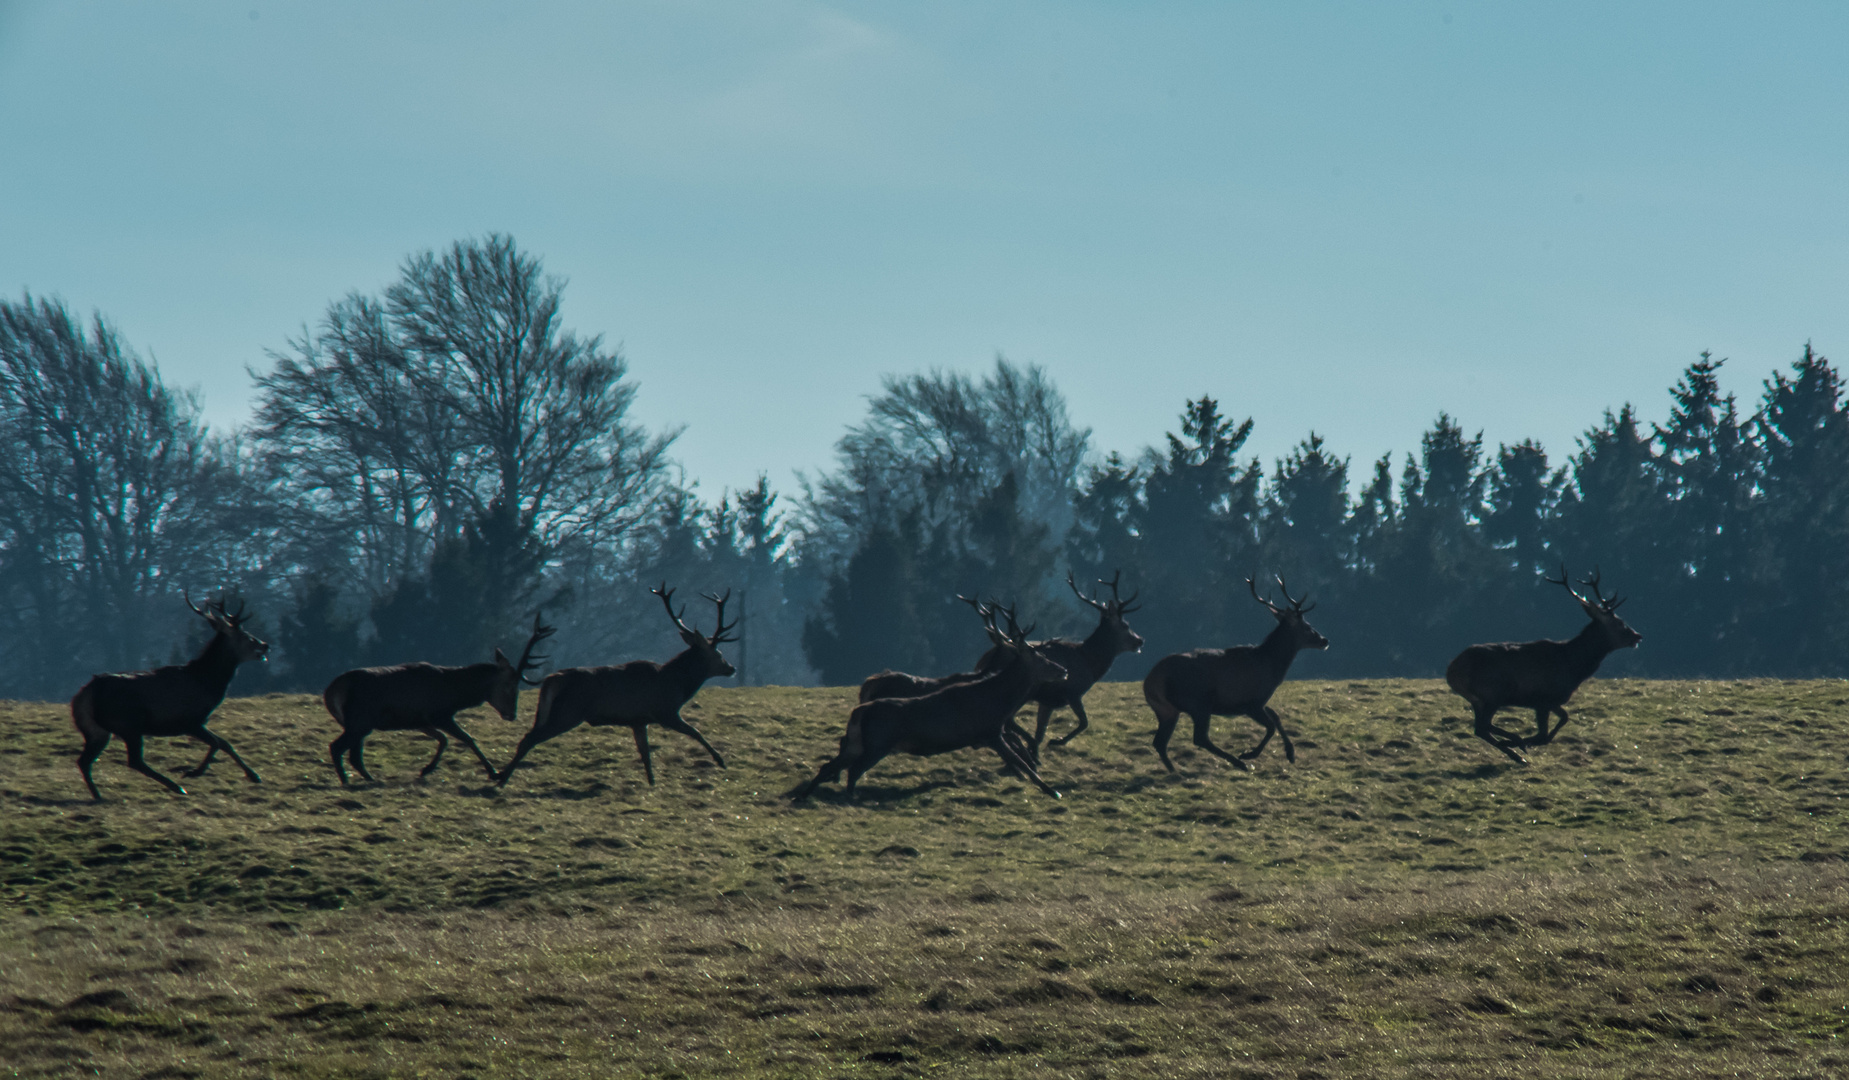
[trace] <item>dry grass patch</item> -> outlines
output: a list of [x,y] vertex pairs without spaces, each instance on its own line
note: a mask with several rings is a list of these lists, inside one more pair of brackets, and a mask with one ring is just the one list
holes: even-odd
[[[0,1062],[17,1075],[652,1075],[1485,1076],[1822,1076],[1843,1071],[1848,901],[1841,820],[1849,690],[1842,682],[1594,683],[1579,695],[1574,722],[1524,770],[1470,737],[1461,702],[1430,681],[1287,683],[1276,701],[1301,748],[1295,767],[1268,751],[1250,777],[1182,746],[1173,777],[1158,767],[1137,686],[1102,686],[1091,695],[1092,731],[1047,755],[1044,774],[1068,796],[1057,802],[1004,777],[979,753],[882,762],[853,804],[831,791],[798,808],[779,797],[834,751],[852,691],[707,689],[689,714],[733,765],[716,770],[691,743],[666,734],[655,789],[644,784],[625,731],[579,731],[541,747],[499,795],[467,755],[416,781],[431,744],[408,734],[375,735],[368,754],[383,783],[340,789],[325,754],[338,729],[311,697],[234,699],[215,723],[267,780],[218,769],[177,798],[121,766],[118,747],[96,769],[108,803],[91,805],[72,764],[78,743],[60,706],[0,704]],[[498,762],[523,732],[482,711],[463,720]],[[161,741],[149,757],[175,773],[204,749]],[[1236,750],[1258,737],[1255,724],[1217,720],[1218,742]]]

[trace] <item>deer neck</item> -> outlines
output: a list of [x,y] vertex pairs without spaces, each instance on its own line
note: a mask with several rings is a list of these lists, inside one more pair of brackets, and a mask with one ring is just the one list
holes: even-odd
[[[1080,645],[1076,651],[1090,670],[1101,674],[1109,669],[1117,655],[1116,636],[1107,619],[1101,619],[1100,624]],[[1069,679],[1079,673],[1069,671]]]
[[1025,702],[1034,689],[1035,682],[1024,659],[1010,652],[1004,659],[1001,667],[976,684],[1010,715]]
[[231,681],[239,662],[235,652],[227,636],[222,633],[216,633],[197,657],[185,665],[186,672],[206,686],[215,690],[221,697]]
[[1605,657],[1613,651],[1603,627],[1596,620],[1592,620],[1574,637],[1566,643],[1570,654],[1576,661],[1577,672],[1582,680],[1596,672]]
[[1296,635],[1283,622],[1279,622],[1260,644],[1256,650],[1264,665],[1274,676],[1276,681],[1281,682],[1301,648]]
[[689,646],[662,666],[661,673],[664,679],[681,693],[683,701],[692,698],[709,676],[698,650]]
[[467,700],[460,708],[466,708],[486,702],[493,692],[495,682],[500,670],[498,665],[492,662],[483,662],[451,669],[454,689],[458,700]]

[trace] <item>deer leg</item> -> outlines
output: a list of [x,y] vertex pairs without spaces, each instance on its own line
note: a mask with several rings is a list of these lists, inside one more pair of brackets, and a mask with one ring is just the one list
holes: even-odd
[[261,778],[237,753],[231,744],[217,733],[202,728],[192,737],[206,742],[213,748],[196,772],[185,775],[195,775],[202,773],[217,752],[221,750],[228,754],[244,772],[249,780],[255,783],[262,783]]
[[865,747],[860,754],[847,765],[847,775],[845,783],[845,792],[850,799],[856,798],[856,786],[860,777],[868,772],[890,752],[890,747],[875,748]]
[[187,794],[182,786],[153,768],[144,761],[143,735],[123,735],[127,753],[127,763],[129,767],[156,780],[174,792],[180,794]]
[[1077,719],[1077,724],[1073,729],[1064,735],[1053,740],[1052,746],[1064,746],[1089,727],[1089,720],[1081,700],[1076,698],[1068,702]]
[[1282,727],[1281,718],[1275,710],[1267,705],[1264,710],[1269,722],[1270,730],[1275,733],[1281,738],[1288,763],[1295,763],[1295,749],[1294,744],[1288,732]]
[[1263,734],[1258,744],[1250,750],[1237,756],[1242,760],[1248,760],[1259,755],[1271,739],[1277,729],[1270,717],[1266,715],[1267,709],[1261,708],[1245,715],[1259,723],[1263,730]]
[[1529,737],[1506,729],[1494,723],[1493,718],[1498,708],[1473,704],[1473,709],[1477,718],[1477,723],[1498,739],[1513,745],[1527,745]]
[[[1000,730],[1000,736],[1009,746],[1016,756],[1037,767],[1039,763],[1039,757],[1035,746],[1030,737],[1010,719],[1004,723]],[[1010,765],[1005,764],[1003,772],[1018,779],[1026,779],[1025,775]]]
[[92,778],[92,768],[94,763],[106,748],[111,739],[110,733],[98,729],[94,735],[87,733],[84,747],[77,759],[79,770],[95,801],[99,802],[103,801],[99,791]]
[[655,781],[651,758],[652,748],[648,739],[646,723],[638,723],[633,729],[635,743],[642,762],[649,785],[654,787]]
[[456,738],[459,742],[476,755],[491,780],[497,776],[497,771],[473,738],[452,718],[445,724],[443,729]]
[[1556,706],[1551,711],[1559,716],[1559,723],[1549,730],[1547,717],[1549,710],[1537,710],[1538,731],[1534,741],[1540,744],[1551,743],[1560,730],[1568,722],[1569,718],[1564,708]]
[[193,738],[208,745],[208,751],[206,755],[197,766],[183,772],[182,776],[191,778],[205,775],[217,755],[219,747],[202,732],[192,734]]
[[1475,735],[1500,750],[1512,760],[1518,763],[1526,765],[1527,761],[1512,748],[1511,741],[1513,737],[1495,726],[1492,721],[1494,709],[1479,708],[1475,709],[1474,730]]
[[356,736],[352,730],[347,730],[329,744],[329,749],[331,758],[343,787],[350,787],[350,779],[343,762],[344,757],[353,741],[357,738],[363,738],[363,735]]
[[1026,732],[1010,719],[1004,722],[1002,729],[1003,735],[1011,740],[1011,744],[1018,755],[1037,767],[1040,762],[1038,750],[1039,744],[1029,737]]
[[[1213,743],[1210,737],[1211,714],[1207,713],[1191,714],[1194,728],[1193,744],[1231,763],[1248,772],[1253,771],[1252,766],[1240,758],[1223,750]],[[1261,740],[1260,749],[1264,745]]]
[[1171,773],[1176,771],[1167,751],[1168,744],[1177,725],[1180,714],[1178,710],[1166,713],[1157,709],[1158,727],[1153,740],[1155,748],[1163,765]]
[[440,728],[433,726],[419,729],[421,733],[437,742],[436,752],[419,774],[420,779],[428,776],[437,766],[448,744],[448,738]]
[[514,770],[529,752],[539,744],[573,729],[578,726],[581,720],[541,728],[537,724],[522,739],[509,763],[499,774],[495,782],[497,787],[504,786]]
[[1037,749],[1045,740],[1051,716],[1055,709],[1054,705],[1044,702],[1039,702],[1037,709],[1036,727],[1033,737],[1033,746]]
[[670,718],[660,721],[663,727],[689,736],[696,740],[709,754],[717,765],[722,768],[726,767],[723,759],[699,731],[677,714]]
[[363,732],[353,743],[348,752],[348,759],[350,763],[361,775],[367,782],[378,782],[366,768],[363,755],[365,734]]
[[1001,735],[997,735],[990,744],[1009,766],[1032,781],[1044,793],[1057,799],[1061,797],[1060,793],[1045,782],[1027,762],[1018,756]]
[[809,797],[822,784],[831,782],[839,776],[848,763],[848,751],[844,748],[835,757],[821,767],[815,777],[792,791],[788,796],[793,801],[799,802]]

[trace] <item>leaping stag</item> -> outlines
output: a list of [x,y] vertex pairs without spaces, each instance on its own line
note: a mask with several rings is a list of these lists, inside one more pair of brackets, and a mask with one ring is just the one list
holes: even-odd
[[72,720],[85,742],[76,764],[95,801],[103,801],[92,775],[92,765],[115,735],[124,740],[128,767],[151,777],[175,793],[186,794],[182,786],[144,762],[144,738],[188,736],[210,747],[200,764],[182,775],[196,778],[208,770],[219,749],[228,753],[254,784],[262,781],[224,738],[204,727],[223,697],[239,663],[267,658],[268,644],[243,629],[248,620],[241,602],[239,613],[227,613],[224,601],[210,601],[203,610],[186,599],[186,604],[212,628],[215,634],[198,656],[184,665],[170,665],[146,671],[94,675],[71,700]]
[[[859,704],[850,715],[837,755],[821,767],[815,777],[788,793],[793,802],[806,799],[820,786],[847,772],[846,790],[851,798],[859,778],[890,753],[929,756],[972,747],[992,748],[1009,768],[1030,780],[1043,792],[1057,799],[1061,795],[1042,779],[1024,755],[1012,745],[1008,734],[1013,716],[1039,682],[1065,678],[1066,672],[1058,663],[1038,653],[1026,639],[1032,628],[1019,629],[1012,610],[975,604],[991,642],[1009,656],[1009,662],[975,680],[952,684],[919,697],[877,699]],[[998,611],[1007,618],[1008,631],[999,630],[994,622]]]
[[[1304,648],[1328,649],[1329,641],[1307,623],[1305,616],[1315,605],[1304,606],[1308,596],[1292,600],[1281,576],[1275,579],[1289,607],[1282,607],[1257,594],[1254,579],[1245,579],[1254,599],[1266,607],[1279,623],[1260,644],[1218,649],[1200,649],[1168,656],[1157,662],[1144,681],[1144,694],[1158,721],[1153,743],[1162,762],[1170,772],[1176,771],[1166,750],[1181,713],[1188,713],[1194,724],[1193,744],[1249,772],[1252,768],[1247,760],[1257,756],[1275,735],[1281,737],[1288,762],[1295,760],[1294,745],[1277,712],[1267,702],[1285,677],[1297,653]],[[1236,757],[1212,743],[1209,726],[1214,715],[1249,717],[1264,727],[1264,735],[1254,748]]]
[[737,639],[729,634],[738,623],[726,624],[723,617],[730,590],[723,596],[703,595],[717,605],[716,631],[709,636],[686,624],[672,605],[673,591],[664,583],[650,592],[660,597],[687,648],[665,663],[637,660],[617,665],[563,669],[548,675],[541,684],[534,724],[496,780],[496,786],[504,786],[522,760],[535,746],[582,725],[630,727],[650,786],[655,783],[647,728],[650,723],[687,735],[697,741],[722,769],[725,761],[700,732],[682,718],[679,712],[708,678],[730,676],[736,671],[718,650],[718,645]]
[[[1091,598],[1080,593],[1070,572],[1067,583],[1079,600],[1099,612],[1099,625],[1082,641],[1058,638],[1032,643],[1036,651],[1066,668],[1065,678],[1038,683],[1027,698],[1039,706],[1033,740],[1036,755],[1045,738],[1050,718],[1060,705],[1072,709],[1078,724],[1066,734],[1053,740],[1052,746],[1064,746],[1089,727],[1089,720],[1083,705],[1083,695],[1108,672],[1118,654],[1140,652],[1144,640],[1129,627],[1124,617],[1135,610],[1136,595],[1122,600],[1118,590],[1122,575],[1120,570],[1109,583],[1099,579],[1098,585],[1108,585],[1112,594],[1110,601],[1099,601],[1095,586]],[[985,653],[976,666],[979,673],[989,671],[1007,660],[1007,653],[999,645]]]
[[[986,672],[980,669],[937,677],[918,676],[888,668],[867,677],[860,686],[857,699],[862,703],[882,698],[901,698],[922,696],[951,685],[970,682],[982,677]],[[959,595],[957,600],[970,605],[981,617],[987,609],[975,599]]]
[[493,661],[463,666],[441,666],[422,662],[349,670],[332,680],[321,695],[327,710],[344,730],[328,747],[343,787],[350,783],[343,755],[368,782],[375,780],[363,763],[364,739],[373,731],[418,731],[437,742],[436,752],[419,774],[421,780],[436,768],[452,736],[476,755],[492,781],[499,774],[476,742],[454,719],[457,712],[487,703],[508,723],[517,720],[520,684],[537,685],[525,676],[547,658],[533,656],[534,647],[556,631],[543,625],[536,612],[532,632],[517,664],[495,647]]
[[[1578,602],[1590,621],[1578,634],[1567,642],[1545,639],[1527,642],[1480,644],[1465,648],[1446,668],[1446,682],[1473,707],[1474,734],[1519,764],[1528,763],[1516,750],[1550,743],[1569,719],[1563,706],[1612,651],[1637,646],[1642,638],[1615,613],[1623,598],[1601,594],[1599,571],[1579,582],[1593,593],[1590,598],[1573,589],[1563,563],[1560,578],[1545,577],[1549,583],[1560,585]],[[1532,736],[1521,736],[1494,725],[1493,715],[1502,708],[1529,708],[1534,710],[1538,729]],[[1560,722],[1549,729],[1549,712],[1558,715]]]

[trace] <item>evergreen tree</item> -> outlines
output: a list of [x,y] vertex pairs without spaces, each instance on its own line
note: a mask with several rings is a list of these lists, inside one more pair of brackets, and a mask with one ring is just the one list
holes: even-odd
[[1250,418],[1238,424],[1221,416],[1216,400],[1206,396],[1187,402],[1181,418],[1181,435],[1167,434],[1166,450],[1145,455],[1143,500],[1137,526],[1143,557],[1145,612],[1138,623],[1148,625],[1145,650],[1150,662],[1166,653],[1236,641],[1261,625],[1252,614],[1244,578],[1258,571],[1257,502],[1262,473],[1255,459],[1242,466],[1236,456],[1253,429]]
[[920,590],[915,568],[915,553],[895,529],[875,528],[828,588],[817,613],[804,623],[803,649],[825,685],[854,685],[876,671],[888,668],[916,673],[933,672],[936,665],[915,600]]
[[1748,621],[1761,672],[1806,675],[1841,672],[1849,630],[1840,614],[1849,609],[1849,492],[1849,421],[1842,408],[1842,379],[1826,358],[1807,347],[1790,374],[1776,373],[1766,385],[1763,404],[1755,424],[1763,451],[1763,541],[1757,548],[1762,579],[1753,594]]
[[1654,670],[1688,674],[1739,675],[1755,671],[1763,660],[1737,619],[1751,605],[1757,583],[1754,529],[1761,469],[1757,451],[1730,395],[1720,394],[1717,373],[1723,362],[1704,352],[1670,391],[1674,403],[1667,424],[1655,427],[1656,463],[1667,502],[1657,526],[1663,530],[1663,560],[1672,571],[1664,582],[1664,607],[1679,614],[1652,636],[1665,647],[1667,660],[1652,665]]

